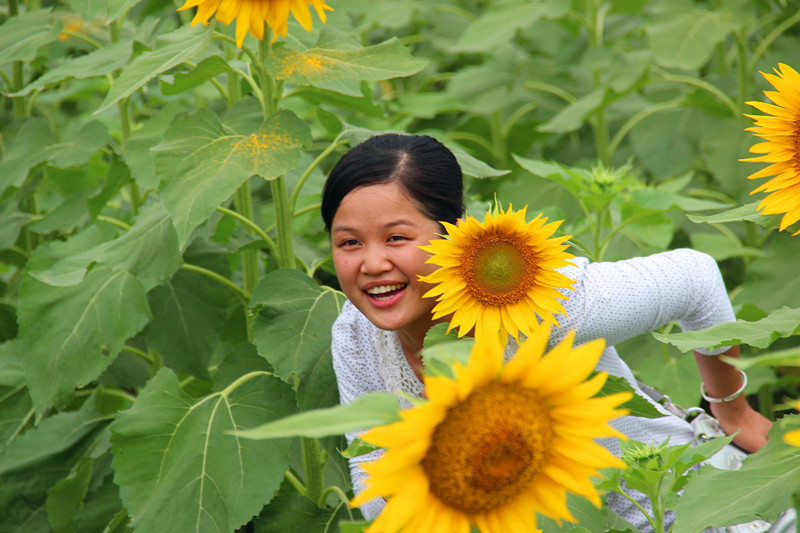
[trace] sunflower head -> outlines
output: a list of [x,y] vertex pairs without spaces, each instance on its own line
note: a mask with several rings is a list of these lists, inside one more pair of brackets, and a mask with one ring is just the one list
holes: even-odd
[[567,491],[584,496],[598,506],[601,500],[591,480],[601,467],[625,467],[623,463],[594,440],[603,437],[626,438],[607,423],[612,419],[627,413],[618,406],[631,397],[629,392],[595,398],[608,376],[602,372],[587,380],[605,347],[602,339],[574,348],[571,334],[544,356],[551,326],[545,324],[521,344],[514,358],[504,366],[501,345],[495,335],[475,343],[467,367],[455,364],[455,377],[426,378],[427,402],[402,412],[400,422],[372,429],[361,438],[385,449],[383,456],[362,468],[368,473],[367,488],[352,501],[357,506],[376,497],[387,497],[387,505],[367,533],[407,531],[421,533],[447,531],[468,533],[472,524],[485,533],[516,531],[536,531],[536,512],[558,520],[572,518],[566,506]]
[[780,231],[800,220],[800,74],[792,68],[780,63],[774,74],[761,73],[776,90],[763,92],[774,104],[755,101],[746,102],[767,115],[745,115],[755,120],[755,126],[746,129],[765,141],[752,146],[749,152],[765,155],[741,160],[748,162],[771,163],[768,166],[748,176],[749,180],[773,176],[770,180],[756,188],[750,193],[765,192],[770,193],[759,202],[759,211],[765,215],[783,214],[780,226]]
[[554,313],[565,313],[559,299],[568,299],[559,289],[571,288],[573,281],[556,269],[570,265],[568,260],[575,256],[563,251],[568,247],[564,243],[570,236],[551,238],[562,221],[548,223],[541,214],[529,222],[525,222],[526,207],[515,212],[510,204],[508,209],[487,213],[483,223],[472,217],[464,218],[457,226],[443,222],[448,235],[420,248],[434,255],[426,261],[441,267],[429,275],[420,277],[421,281],[437,285],[426,293],[424,297],[437,297],[438,302],[433,310],[434,320],[451,315],[450,328],[458,327],[459,338],[474,329],[475,338],[510,334],[517,338],[519,331],[528,336],[538,325],[540,320],[558,325]]
[[192,22],[192,26],[200,23],[207,24],[212,15],[226,26],[236,19],[236,38],[237,46],[241,49],[245,35],[249,32],[256,39],[263,40],[265,24],[272,30],[272,43],[279,35],[285,37],[287,34],[288,20],[290,12],[306,31],[312,31],[313,21],[308,5],[313,6],[322,23],[326,22],[325,10],[333,10],[322,0],[188,0],[177,10],[181,10],[198,7],[196,14]]

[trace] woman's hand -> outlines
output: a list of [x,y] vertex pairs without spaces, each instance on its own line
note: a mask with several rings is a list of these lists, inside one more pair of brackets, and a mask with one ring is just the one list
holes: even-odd
[[710,405],[711,414],[718,420],[723,431],[728,435],[740,431],[733,439],[733,443],[747,452],[751,453],[755,452],[765,445],[768,439],[768,432],[772,423],[748,404],[744,395],[731,401],[722,403],[715,403]]

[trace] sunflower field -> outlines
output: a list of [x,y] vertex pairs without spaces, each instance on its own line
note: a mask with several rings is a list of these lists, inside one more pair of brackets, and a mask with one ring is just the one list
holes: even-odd
[[[370,526],[355,506],[347,459],[372,448],[358,441],[348,449],[343,433],[399,421],[397,401],[390,393],[341,407],[331,360],[331,327],[345,301],[332,266],[330,242],[319,213],[322,186],[330,169],[345,150],[380,131],[431,134],[455,152],[463,171],[468,213],[478,217],[497,202],[563,222],[555,237],[569,235],[569,253],[606,262],[684,247],[706,252],[719,263],[738,321],[686,334],[675,324],[616,346],[638,378],[685,407],[700,405],[700,382],[691,349],[740,344],[749,402],[774,422],[769,443],[735,472],[693,467],[730,439],[695,448],[630,446],[625,471],[611,459],[588,470],[598,492],[614,491],[622,480],[652,496],[655,513],[675,512],[675,533],[764,519],[771,522],[800,500],[800,416],[800,234],[800,127],[800,0],[153,0],[0,0],[0,532],[42,532],[362,532]],[[546,532],[635,531],[588,490],[568,498],[569,515],[543,513],[533,523]],[[428,347],[431,372],[459,377],[468,345],[435,332]],[[605,391],[625,395],[624,385],[609,379]],[[635,403],[623,406],[635,415],[653,416]]]

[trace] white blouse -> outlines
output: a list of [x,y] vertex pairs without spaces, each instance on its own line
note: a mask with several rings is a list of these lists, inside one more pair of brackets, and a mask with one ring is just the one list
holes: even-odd
[[[694,434],[689,424],[666,411],[641,391],[631,370],[613,348],[614,344],[658,328],[670,322],[678,321],[683,331],[699,330],[722,322],[734,321],[735,317],[717,264],[710,256],[690,249],[680,249],[644,257],[615,262],[591,263],[585,258],[572,259],[573,265],[559,270],[574,281],[573,290],[561,290],[570,299],[563,302],[567,317],[556,315],[560,328],[552,330],[549,347],[553,347],[571,330],[575,330],[575,345],[605,337],[607,346],[595,369],[625,378],[639,395],[644,397],[666,415],[662,418],[650,419],[628,416],[613,420],[610,424],[633,440],[657,444],[669,438],[672,446],[692,441]],[[339,389],[341,403],[345,404],[365,394],[376,391],[397,393],[402,407],[410,407],[403,394],[421,398],[424,387],[406,361],[397,333],[378,329],[348,301],[332,327],[332,356]],[[618,494],[610,493],[606,502],[623,518],[642,530],[650,529],[646,519],[634,505]],[[382,451],[350,459],[352,483],[356,492],[362,491],[366,475],[358,466],[364,462],[374,460]],[[376,498],[360,508],[367,519],[374,519],[386,503]],[[597,440],[618,457],[621,452],[617,439],[608,438]],[[508,360],[516,350],[516,343],[511,338],[505,355]],[[649,504],[641,493],[630,491],[648,509]],[[348,443],[355,437],[354,433],[347,435]],[[721,353],[725,347],[709,353]]]

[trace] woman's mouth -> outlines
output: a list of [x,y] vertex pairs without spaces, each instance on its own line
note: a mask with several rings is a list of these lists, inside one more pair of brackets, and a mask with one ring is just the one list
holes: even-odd
[[379,301],[383,301],[388,300],[396,294],[404,289],[407,285],[407,284],[401,283],[395,284],[383,285],[370,288],[364,291],[372,298]]

